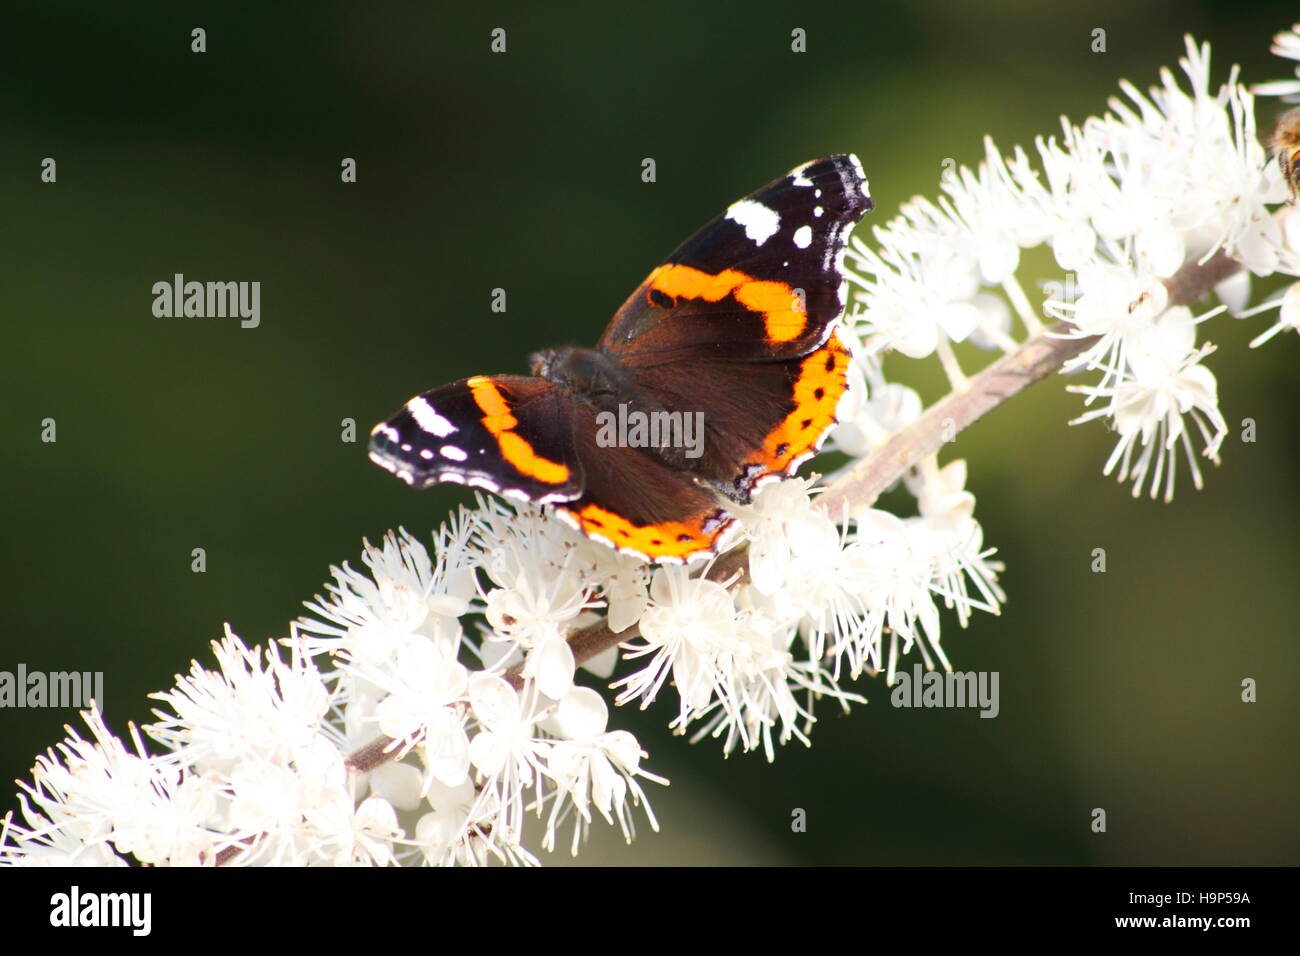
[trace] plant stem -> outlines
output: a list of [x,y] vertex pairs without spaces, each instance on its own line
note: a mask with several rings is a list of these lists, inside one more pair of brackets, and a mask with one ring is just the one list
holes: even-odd
[[1043,379],[1093,344],[1097,337],[1067,337],[1074,327],[1069,322],[1061,322],[1052,328],[1029,339],[1016,351],[997,360],[969,380],[965,388],[951,393],[932,405],[917,419],[896,433],[879,449],[838,479],[816,502],[833,516],[871,506],[880,494],[904,474],[987,413],[1032,384]]

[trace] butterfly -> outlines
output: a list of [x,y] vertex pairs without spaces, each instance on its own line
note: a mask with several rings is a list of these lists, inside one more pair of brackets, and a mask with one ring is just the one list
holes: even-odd
[[817,450],[835,422],[838,401],[846,391],[850,352],[834,331],[847,301],[841,256],[850,230],[873,206],[858,158],[844,153],[805,163],[726,208],[656,267],[618,309],[595,348],[548,349],[530,357],[531,375],[474,376],[424,392],[371,431],[369,458],[415,488],[453,481],[542,505],[593,539],[656,563],[685,562],[718,554],[734,527],[733,503],[747,504],[761,485],[790,475]]

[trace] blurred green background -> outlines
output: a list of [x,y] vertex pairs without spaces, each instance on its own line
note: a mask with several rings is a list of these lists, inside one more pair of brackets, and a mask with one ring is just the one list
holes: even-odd
[[[1122,76],[1145,88],[1182,54],[1185,31],[1213,42],[1217,83],[1237,61],[1249,82],[1291,75],[1267,50],[1273,33],[1293,22],[1294,5],[1277,2],[954,3],[539,6],[485,10],[426,5],[46,4],[7,11],[0,151],[4,550],[0,669],[105,670],[108,721],[119,731],[150,716],[146,693],[168,685],[228,622],[249,642],[280,635],[336,564],[398,524],[425,534],[469,493],[450,486],[417,495],[365,460],[364,434],[414,392],[469,374],[520,370],[538,346],[594,343],[614,308],[660,257],[728,203],[800,161],[853,149],[865,162],[882,223],[913,193],[935,194],[943,160],[978,161],[986,132],[1006,149],[1102,109]],[[846,717],[825,707],[810,748],[787,746],[774,763],[669,736],[670,701],[612,720],[635,731],[672,788],[652,793],[664,830],[627,846],[602,828],[580,862],[868,864],[1274,864],[1298,862],[1295,614],[1300,601],[1299,341],[1290,335],[1255,353],[1244,346],[1268,319],[1205,325],[1232,435],[1201,494],[1185,480],[1172,506],[1138,500],[1099,474],[1114,437],[1101,426],[1065,427],[1081,406],[1057,381],[1040,386],[960,436],[988,543],[1001,549],[1008,608],[963,632],[945,615],[945,647],[957,668],[1001,672],[1001,715],[892,709],[882,680],[858,686],[872,701]],[[235,320],[154,318],[150,286],[179,272],[196,279],[261,281],[262,326],[246,331]],[[0,777],[26,776],[35,753],[60,739],[70,712],[0,710]],[[489,55],[489,30],[507,28],[508,54]],[[341,158],[357,158],[359,183],[339,183]],[[1242,677],[1259,681],[1259,703],[1239,702]],[[494,286],[508,289],[509,312],[488,311]],[[1109,573],[1088,572],[1094,547],[1108,550]],[[1240,443],[1236,422],[1257,420],[1258,442]],[[1107,809],[1108,833],[1089,832],[1091,808]],[[208,53],[189,52],[192,27],[207,29]],[[38,441],[44,417],[58,420],[58,444]],[[39,182],[39,162],[57,159],[58,184]],[[808,53],[790,53],[791,28],[807,30]],[[358,421],[358,444],[339,441],[344,417]],[[190,573],[192,548],[207,549],[208,572]],[[808,811],[808,832],[791,834],[792,808]],[[644,156],[657,159],[658,182],[640,182]],[[1107,29],[1107,53],[1090,52],[1093,28]],[[1266,100],[1258,112],[1265,128],[1279,109]]]

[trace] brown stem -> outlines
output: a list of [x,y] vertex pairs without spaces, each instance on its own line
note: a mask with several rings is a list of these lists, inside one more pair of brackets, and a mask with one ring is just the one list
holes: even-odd
[[393,759],[400,748],[388,749],[394,740],[386,736],[381,736],[364,745],[346,758],[345,763],[348,769],[360,773],[368,772]]
[[217,853],[213,860],[214,866],[220,867],[228,864],[253,845],[254,840],[251,838],[240,840],[238,845],[228,846]]
[[580,665],[587,662],[612,647],[639,635],[639,629],[635,624],[616,634],[608,626],[605,620],[602,620],[572,633],[568,640],[573,651],[576,663]]

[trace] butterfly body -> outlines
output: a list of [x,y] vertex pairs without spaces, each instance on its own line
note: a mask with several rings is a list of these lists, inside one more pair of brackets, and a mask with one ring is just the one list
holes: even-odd
[[596,348],[549,349],[532,356],[530,376],[475,376],[421,394],[372,432],[370,458],[416,488],[447,480],[474,485],[514,498],[552,505],[556,514],[591,537],[658,563],[687,561],[717,553],[733,523],[730,502],[747,503],[761,484],[787,476],[819,447],[835,420],[835,408],[847,387],[848,351],[833,331],[844,307],[844,282],[839,261],[849,228],[872,207],[857,158],[840,155],[805,164],[728,208],[653,270],[616,313]]

